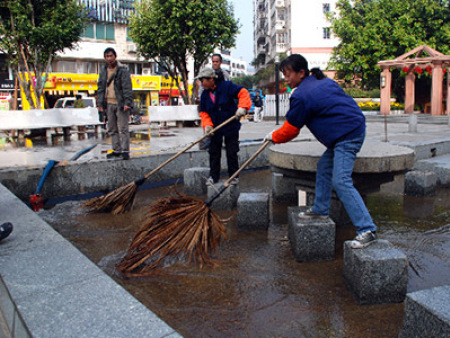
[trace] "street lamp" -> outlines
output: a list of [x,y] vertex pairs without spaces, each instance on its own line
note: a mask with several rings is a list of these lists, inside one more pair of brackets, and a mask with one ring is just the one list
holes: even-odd
[[280,62],[278,53],[275,57],[275,77],[276,95],[276,125],[279,125],[279,60]]

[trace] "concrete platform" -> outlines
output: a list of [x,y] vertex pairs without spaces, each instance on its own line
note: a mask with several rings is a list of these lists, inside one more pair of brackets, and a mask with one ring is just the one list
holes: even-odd
[[[127,337],[180,337],[175,331],[132,296],[44,221],[9,191],[0,184],[0,223],[12,220],[14,227],[12,235],[0,242],[0,312],[14,337]],[[0,325],[0,337],[5,334]]]
[[[354,173],[363,174],[379,174],[404,171],[410,169],[414,163],[414,152],[412,149],[381,142],[366,141],[356,159],[354,169]],[[303,142],[289,143],[272,146],[269,152],[269,162],[274,167],[274,171],[283,170],[284,174],[288,170],[315,172],[319,158],[326,149],[323,145],[316,141],[307,141]]]

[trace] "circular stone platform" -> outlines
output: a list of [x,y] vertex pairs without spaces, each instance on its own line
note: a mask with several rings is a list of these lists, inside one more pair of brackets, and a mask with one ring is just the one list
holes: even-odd
[[[389,143],[366,141],[357,156],[354,168],[354,173],[359,174],[378,174],[400,172],[410,169],[414,163],[414,150],[409,148],[389,144]],[[316,141],[303,141],[299,142],[293,142],[271,146],[269,150],[269,162],[275,172],[278,168],[285,173],[290,170],[312,172],[316,172],[317,163],[320,157],[326,149],[323,145]]]

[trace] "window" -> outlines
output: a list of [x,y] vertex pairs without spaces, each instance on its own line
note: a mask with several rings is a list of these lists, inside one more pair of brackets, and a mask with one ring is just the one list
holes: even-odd
[[324,3],[322,4],[323,8],[323,13],[326,13],[330,11],[330,4],[328,3]]
[[81,66],[82,67],[81,72],[81,73],[90,74],[96,74],[97,72],[97,64],[96,62],[92,62],[84,61]]
[[92,38],[103,40],[115,40],[115,31],[114,26],[113,24],[95,23],[89,23],[85,28],[82,34],[83,37]]
[[110,24],[106,24],[108,25],[105,25],[105,32],[106,40],[115,40],[115,32],[114,25]]
[[323,39],[330,39],[331,37],[331,32],[329,27],[325,27],[324,29],[323,27]]
[[68,73],[76,73],[76,62],[72,61],[59,61],[56,63],[55,72]]
[[94,38],[94,24],[88,24],[84,29],[82,35],[82,36],[90,38]]
[[129,37],[130,32],[130,28],[128,26],[126,30],[127,34],[126,41],[131,42],[132,40],[130,36]]

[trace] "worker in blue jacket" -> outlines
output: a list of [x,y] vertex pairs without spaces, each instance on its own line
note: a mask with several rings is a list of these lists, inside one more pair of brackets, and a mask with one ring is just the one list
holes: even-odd
[[306,126],[321,143],[327,148],[319,160],[317,166],[314,206],[299,214],[299,218],[326,218],[329,213],[333,187],[355,227],[357,235],[351,243],[351,248],[364,248],[377,238],[376,233],[377,229],[360,195],[354,186],[351,177],[356,156],[363,144],[366,130],[365,117],[356,102],[344,92],[336,82],[324,76],[320,69],[316,68],[309,71],[307,60],[301,54],[292,54],[280,63],[280,68],[289,87],[294,89],[290,99],[290,107],[286,115],[286,120],[282,127],[266,136],[266,140],[270,140],[276,143],[284,143],[293,139],[299,134],[301,127]]

